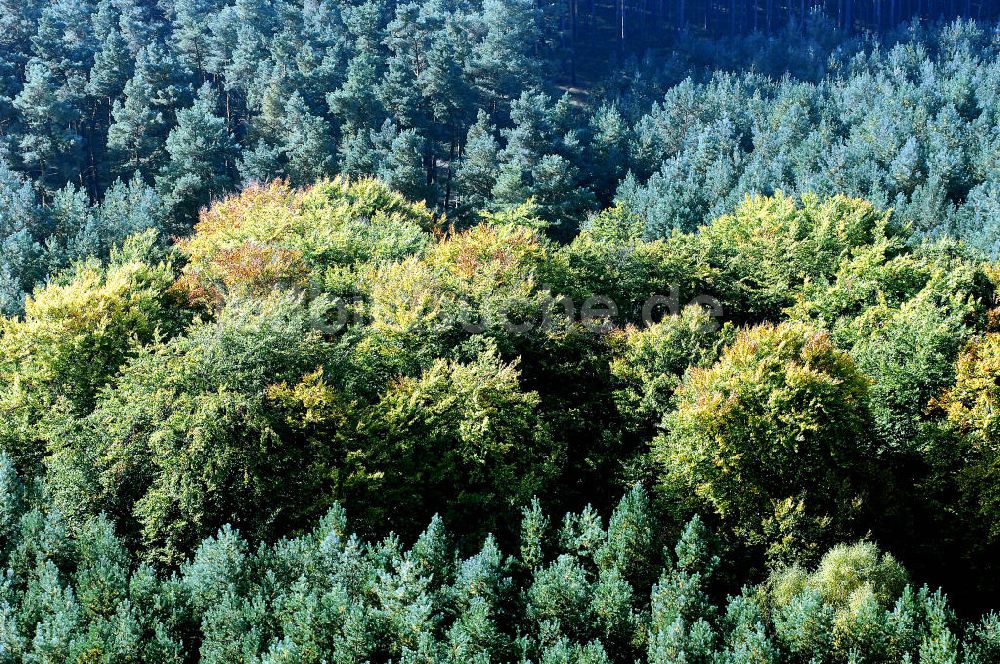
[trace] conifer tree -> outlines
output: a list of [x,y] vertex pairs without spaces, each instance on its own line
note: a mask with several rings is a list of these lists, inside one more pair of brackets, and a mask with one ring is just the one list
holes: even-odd
[[480,110],[475,124],[470,127],[461,161],[456,171],[456,194],[460,205],[470,210],[479,210],[484,208],[496,183],[499,146],[495,137],[496,127],[491,124],[488,116],[484,111]]
[[170,159],[157,177],[157,186],[166,204],[172,207],[179,216],[181,221],[193,219],[199,207],[208,204],[211,198],[228,190],[233,184],[232,172],[235,165],[236,145],[228,131],[224,119],[215,114],[218,98],[214,90],[206,83],[199,91],[194,103],[191,107],[177,111],[177,125],[171,131],[165,144]]
[[47,65],[38,59],[34,59],[28,64],[24,86],[13,102],[14,107],[20,114],[24,127],[16,142],[17,154],[26,171],[39,181],[46,190],[53,191],[64,183],[76,173],[82,138],[72,129],[79,114],[60,94],[60,86]]
[[41,260],[44,231],[43,217],[30,184],[19,174],[13,171],[5,161],[0,158],[0,209],[5,210],[0,217],[0,310],[5,316],[20,313],[23,307],[24,297],[45,274],[44,266]]
[[[87,92],[91,96],[101,99],[105,112],[110,113],[112,101],[121,95],[127,82],[132,75],[133,65],[132,55],[129,50],[127,41],[118,28],[119,16],[117,11],[110,0],[101,0],[93,19],[95,37],[100,45],[94,56],[94,61],[89,73]],[[110,125],[111,121],[110,114],[100,119]]]
[[176,61],[153,47],[141,49],[136,57],[135,73],[123,87],[124,100],[116,99],[112,111],[113,122],[108,130],[108,151],[113,173],[130,179],[137,171],[153,175],[166,163],[167,155],[164,144],[175,118],[175,110],[187,97],[186,87],[175,69]]
[[287,160],[286,172],[292,183],[299,185],[310,184],[333,174],[336,151],[333,140],[331,127],[325,119],[311,113],[300,95],[296,92],[287,104],[282,148]]

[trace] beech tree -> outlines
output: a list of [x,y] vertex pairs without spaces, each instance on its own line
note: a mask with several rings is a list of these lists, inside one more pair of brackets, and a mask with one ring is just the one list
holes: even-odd
[[664,415],[664,432],[653,443],[654,456],[663,464],[663,478],[681,491],[691,491],[741,537],[767,547],[771,557],[802,555],[796,548],[832,537],[856,515],[872,450],[865,434],[868,425],[867,382],[848,355],[834,346],[828,334],[801,324],[787,323],[743,329],[714,366],[690,369],[677,391],[677,409]]

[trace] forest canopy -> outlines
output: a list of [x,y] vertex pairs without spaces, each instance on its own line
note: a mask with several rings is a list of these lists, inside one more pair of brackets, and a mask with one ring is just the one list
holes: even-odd
[[1000,661],[1000,382],[1000,42],[993,2],[839,2],[429,0],[425,2],[252,0],[0,0],[0,662],[140,663],[509,662],[552,664],[990,663]]
[[[424,203],[411,203],[378,181],[337,178],[297,190],[281,182],[249,188],[204,210],[191,236],[164,250],[149,229],[111,250],[110,259],[80,261],[29,296],[22,316],[5,319],[0,342],[0,471],[4,565],[0,644],[16,661],[314,661],[423,659],[437,661],[852,661],[860,654],[875,661],[992,661],[1000,642],[994,614],[979,618],[996,589],[997,522],[991,413],[995,366],[996,266],[958,241],[922,239],[868,202],[845,197],[754,197],[695,232],[645,240],[620,206],[599,214],[568,244],[551,239],[531,204],[505,214],[485,213],[473,227],[442,229]],[[916,522],[938,533],[932,545],[922,540]],[[957,598],[960,616],[937,586]]]

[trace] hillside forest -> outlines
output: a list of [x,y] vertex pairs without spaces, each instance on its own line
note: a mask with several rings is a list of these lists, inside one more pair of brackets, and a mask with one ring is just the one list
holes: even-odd
[[417,0],[0,0],[0,663],[313,664],[350,662],[576,664],[992,664],[1000,660],[1000,9],[987,0]]

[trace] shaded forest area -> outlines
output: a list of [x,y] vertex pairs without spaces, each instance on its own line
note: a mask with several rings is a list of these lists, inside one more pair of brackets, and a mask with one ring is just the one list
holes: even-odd
[[616,37],[621,50],[649,47],[668,47],[679,41],[672,34],[696,34],[712,36],[740,36],[755,33],[772,35],[783,32],[791,26],[801,31],[818,16],[825,16],[833,26],[848,33],[884,33],[914,19],[946,21],[959,17],[976,20],[992,20],[1000,14],[1000,9],[987,0],[646,0],[634,3],[623,0],[608,2],[568,0],[559,24],[574,58]]

